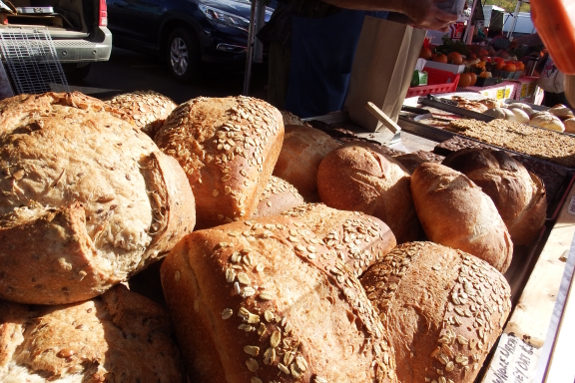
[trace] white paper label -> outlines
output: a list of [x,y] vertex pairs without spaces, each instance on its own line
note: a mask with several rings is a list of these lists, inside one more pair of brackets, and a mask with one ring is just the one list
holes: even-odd
[[575,215],[575,195],[572,195],[569,203],[568,212],[570,214]]
[[503,333],[498,343],[497,348],[483,381],[483,383],[528,383],[533,381],[540,355],[538,350],[527,344],[517,337]]

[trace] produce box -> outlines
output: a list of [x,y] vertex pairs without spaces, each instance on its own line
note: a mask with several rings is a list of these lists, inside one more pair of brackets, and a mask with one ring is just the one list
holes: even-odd
[[426,68],[431,68],[449,72],[456,74],[458,74],[463,73],[465,69],[465,65],[459,65],[447,64],[431,61],[427,61],[425,67]]

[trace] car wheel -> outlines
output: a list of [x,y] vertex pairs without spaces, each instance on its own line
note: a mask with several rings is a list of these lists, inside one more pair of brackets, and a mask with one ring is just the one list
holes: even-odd
[[194,79],[198,78],[199,66],[199,46],[197,40],[187,29],[181,28],[177,28],[169,35],[167,46],[168,66],[171,73],[179,82],[189,82]]
[[73,82],[80,81],[86,78],[90,71],[91,65],[90,63],[86,64],[66,63],[62,65],[66,78],[69,82]]

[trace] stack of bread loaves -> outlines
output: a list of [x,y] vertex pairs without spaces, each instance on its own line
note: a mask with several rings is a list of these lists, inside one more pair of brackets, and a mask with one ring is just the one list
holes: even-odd
[[[181,382],[184,376],[178,350],[171,338],[169,315],[153,302],[118,285],[162,257],[185,235],[195,229],[195,198],[178,161],[163,154],[150,138],[124,120],[126,115],[103,102],[78,93],[47,93],[14,97],[0,102],[0,253],[0,298],[8,300],[0,302],[0,382],[102,382],[106,381],[147,382]],[[28,306],[24,304],[49,305],[55,306]]]

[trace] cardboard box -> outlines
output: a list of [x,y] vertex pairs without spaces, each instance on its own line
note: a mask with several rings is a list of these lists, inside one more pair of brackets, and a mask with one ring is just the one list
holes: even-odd
[[447,71],[452,73],[457,74],[463,73],[465,69],[465,65],[457,65],[440,63],[432,61],[427,61],[424,67],[428,67],[441,70]]

